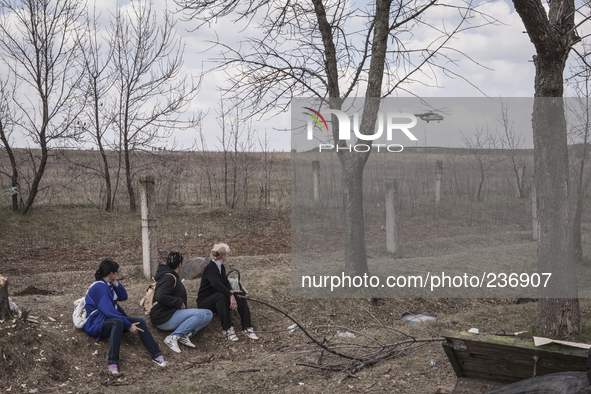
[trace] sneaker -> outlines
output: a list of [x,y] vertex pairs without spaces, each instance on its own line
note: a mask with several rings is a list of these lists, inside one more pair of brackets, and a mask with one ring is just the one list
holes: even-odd
[[173,351],[177,353],[181,353],[181,351],[178,345],[179,336],[168,335],[164,340],[164,343]]
[[240,339],[236,336],[235,332],[234,327],[230,327],[227,331],[222,331],[223,334],[227,336],[228,340],[234,342],[234,341],[238,341]]
[[118,365],[116,364],[110,364],[108,367],[110,373],[114,376],[119,376],[120,374],[119,370],[118,369]]
[[248,329],[243,330],[243,333],[249,338],[253,340],[257,340],[260,338],[254,333],[254,329],[252,327],[246,328]]
[[179,342],[184,345],[189,347],[193,348],[197,347],[190,341],[190,337],[189,334],[188,334],[179,338],[178,341]]
[[153,359],[152,359],[158,366],[162,367],[166,367],[168,364],[168,362],[164,360],[163,356],[158,356],[157,358]]

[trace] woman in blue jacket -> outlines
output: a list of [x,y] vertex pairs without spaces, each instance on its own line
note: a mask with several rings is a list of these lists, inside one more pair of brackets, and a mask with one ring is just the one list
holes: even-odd
[[122,308],[118,305],[117,301],[124,301],[128,298],[127,293],[123,285],[117,281],[119,265],[111,259],[104,259],[95,274],[95,281],[86,294],[86,304],[87,320],[84,326],[84,331],[97,340],[108,337],[110,338],[110,347],[108,357],[108,369],[114,376],[119,375],[119,351],[123,333],[128,332],[138,334],[145,348],[151,353],[152,359],[159,366],[164,367],[168,364],[164,359],[158,345],[152,336],[143,319],[139,318],[128,317]]

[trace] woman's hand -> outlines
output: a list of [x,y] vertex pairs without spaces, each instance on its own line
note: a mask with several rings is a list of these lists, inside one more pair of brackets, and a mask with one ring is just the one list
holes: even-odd
[[230,310],[236,310],[237,308],[237,302],[235,296],[232,294],[230,298]]
[[183,303],[180,309],[186,309],[186,306],[184,302]]
[[130,333],[135,334],[139,332],[143,332],[145,331],[136,326],[140,324],[139,322],[135,322],[134,324],[133,322],[129,330]]

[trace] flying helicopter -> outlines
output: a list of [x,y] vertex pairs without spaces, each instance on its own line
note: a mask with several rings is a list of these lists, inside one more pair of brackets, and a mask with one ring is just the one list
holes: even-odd
[[418,114],[413,114],[418,117],[422,120],[427,122],[428,123],[431,121],[438,121],[438,122],[444,119],[444,117],[436,113],[432,112],[426,112],[428,113]]

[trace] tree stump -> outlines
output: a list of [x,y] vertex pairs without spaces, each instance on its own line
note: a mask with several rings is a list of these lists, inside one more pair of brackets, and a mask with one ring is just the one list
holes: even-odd
[[10,309],[8,297],[8,279],[0,275],[0,320],[4,320],[8,318],[12,318],[12,314]]
[[589,381],[586,372],[561,372],[559,373],[549,374],[524,380],[511,384],[502,387],[485,393],[486,394],[584,394],[591,393],[591,387],[589,387]]

